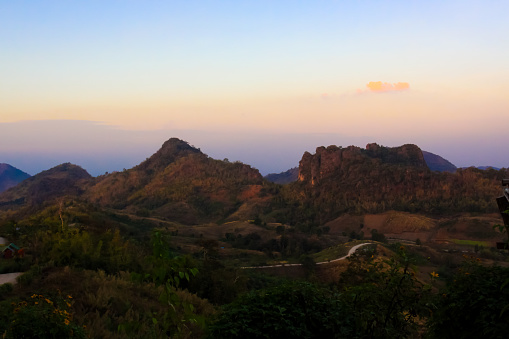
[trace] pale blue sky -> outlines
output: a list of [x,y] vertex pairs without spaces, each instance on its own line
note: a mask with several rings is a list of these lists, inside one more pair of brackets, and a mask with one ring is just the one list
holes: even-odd
[[[107,1],[0,1],[0,130],[10,129],[16,136],[0,144],[0,163],[15,155],[29,166],[26,170],[33,173],[43,163],[28,164],[42,154],[54,154],[54,162],[65,162],[70,155],[79,164],[91,163],[93,173],[114,170],[116,155],[120,169],[136,161],[145,150],[156,150],[163,141],[179,133],[203,149],[210,145],[213,155],[245,161],[265,172],[284,170],[291,164],[296,165],[303,151],[329,144],[364,146],[366,142],[377,142],[391,146],[413,143],[446,157],[457,165],[492,165],[508,167],[509,163],[498,154],[500,136],[506,133],[509,117],[509,1]],[[62,120],[101,122],[109,128],[79,122],[89,134],[70,135],[57,153],[49,132],[61,129]],[[409,90],[374,93],[365,86],[372,81],[409,83]],[[136,136],[136,151],[124,153],[116,147],[130,138],[126,135]],[[22,121],[45,121],[34,130]],[[466,148],[478,151],[464,154],[461,150]]]

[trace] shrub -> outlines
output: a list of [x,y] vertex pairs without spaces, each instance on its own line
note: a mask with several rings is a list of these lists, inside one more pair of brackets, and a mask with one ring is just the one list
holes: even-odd
[[429,322],[431,335],[438,338],[506,338],[509,330],[509,269],[495,266],[491,267],[484,267],[476,263],[470,262],[465,264],[458,271],[451,282],[440,296],[437,302],[437,308]]
[[0,285],[0,298],[2,298],[6,295],[12,292],[13,288],[13,284],[9,283],[5,283]]
[[250,293],[243,296],[233,303],[223,308],[223,312],[210,329],[212,338],[336,338],[351,337],[353,333],[350,320],[351,316],[346,305],[340,302],[339,296],[330,290],[305,282],[292,282],[264,290]]
[[416,279],[415,273],[412,269],[413,259],[409,256],[404,246],[399,246],[394,257],[387,259],[366,253],[364,257],[357,254],[351,257],[351,262],[348,269],[342,276],[340,284],[344,291],[342,295],[344,302],[350,306],[354,315],[356,338],[408,338],[416,335],[421,324],[419,319],[429,314],[428,301],[431,295],[429,286],[423,284]]
[[59,297],[52,300],[42,295],[34,294],[26,301],[22,301],[17,304],[13,303],[13,319],[5,334],[5,338],[86,338],[83,328],[73,322],[73,316],[70,310],[72,300],[72,296],[63,297]]

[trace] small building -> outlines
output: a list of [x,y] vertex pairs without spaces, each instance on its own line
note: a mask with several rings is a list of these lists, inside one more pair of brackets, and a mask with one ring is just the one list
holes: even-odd
[[21,249],[13,243],[9,243],[11,244],[7,246],[2,248],[1,247],[2,253],[2,257],[6,259],[8,259],[12,258],[16,256],[21,256],[21,258],[24,254],[24,250],[22,249]]

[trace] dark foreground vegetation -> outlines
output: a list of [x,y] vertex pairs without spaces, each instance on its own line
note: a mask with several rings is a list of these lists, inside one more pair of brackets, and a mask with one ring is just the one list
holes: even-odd
[[[209,246],[208,256],[201,253],[176,255],[176,247],[167,232],[101,211],[88,205],[74,202],[61,207],[56,205],[24,220],[4,222],[0,227],[1,233],[28,248],[24,258],[0,259],[2,271],[26,271],[15,286],[8,284],[0,285],[0,331],[7,338],[167,338],[405,338],[444,338],[505,338],[509,322],[509,268],[487,265],[474,256],[466,256],[460,261],[452,262],[438,258],[429,258],[426,247],[376,243],[366,246],[349,260],[345,270],[335,282],[326,282],[317,275],[313,259],[301,268],[307,272],[300,280],[262,274],[261,270],[230,268],[213,247]],[[423,276],[421,268],[431,261],[436,262],[436,270]]]

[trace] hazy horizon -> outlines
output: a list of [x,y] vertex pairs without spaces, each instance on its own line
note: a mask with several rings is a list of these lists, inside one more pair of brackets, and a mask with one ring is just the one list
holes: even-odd
[[509,166],[500,151],[509,122],[509,20],[509,1],[435,0],[425,2],[375,1],[352,2],[329,0],[309,2],[273,1],[104,1],[70,2],[36,1],[0,2],[0,159],[32,174],[65,161],[77,163],[95,175],[109,171],[132,167],[152,154],[170,137],[179,137],[200,148],[211,157],[245,162],[265,173],[283,171],[297,165],[303,152],[331,144],[364,146],[373,141],[390,147],[412,142],[425,150],[442,156],[458,166]]
[[[470,144],[455,143],[453,139],[443,139],[432,142],[424,140],[412,140],[381,138],[377,139],[369,136],[351,136],[335,134],[272,133],[254,132],[250,133],[216,132],[193,130],[150,130],[140,131],[126,130],[88,121],[61,120],[27,121],[15,123],[0,123],[0,160],[33,175],[65,162],[69,162],[79,165],[95,176],[110,172],[132,168],[156,152],[166,140],[176,137],[190,143],[212,158],[223,160],[227,158],[231,161],[240,161],[258,169],[263,175],[282,172],[297,166],[304,152],[314,153],[317,147],[333,145],[345,147],[351,145],[362,147],[373,142],[390,147],[394,147],[409,143],[417,144],[423,150],[442,156],[458,167],[481,166],[509,167],[502,157],[497,157],[487,150],[474,138]],[[25,130],[25,134],[19,134],[18,130]],[[502,143],[504,138],[500,134],[499,138]]]

